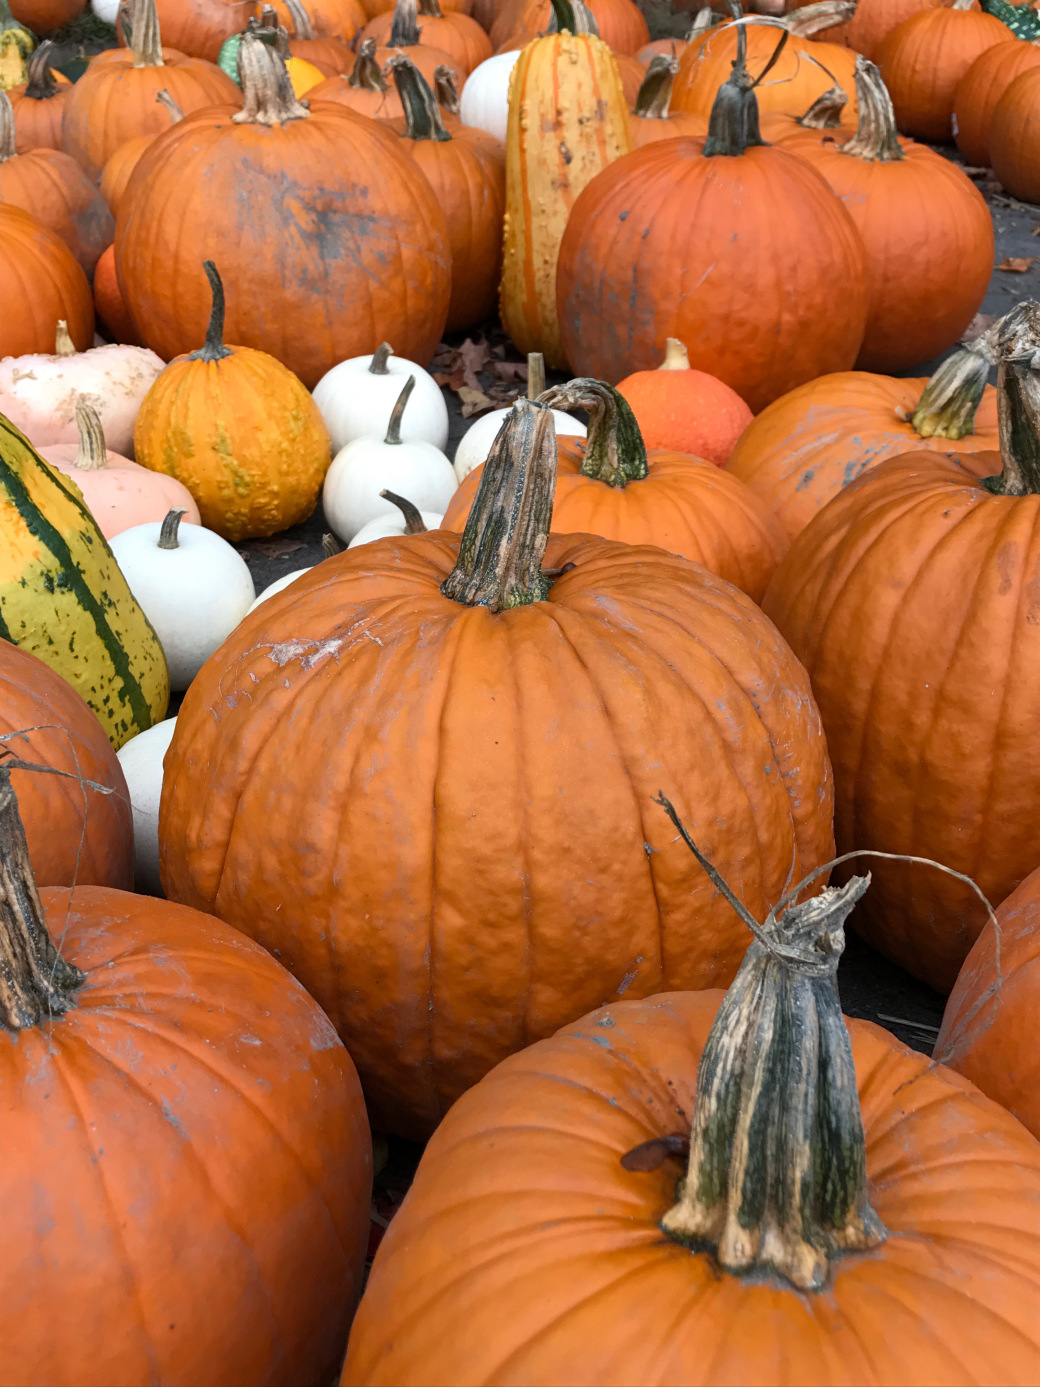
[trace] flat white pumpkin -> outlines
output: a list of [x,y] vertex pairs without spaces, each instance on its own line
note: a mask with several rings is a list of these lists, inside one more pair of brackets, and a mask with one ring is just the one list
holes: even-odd
[[333,367],[316,385],[312,394],[330,433],[332,452],[337,453],[354,439],[384,436],[402,387],[410,375],[416,382],[406,421],[402,424],[401,437],[405,442],[424,441],[443,451],[447,442],[449,427],[447,407],[441,389],[430,374],[417,364],[394,356],[389,343],[384,343],[375,354],[348,359]]
[[159,810],[163,781],[164,758],[170,744],[176,724],[175,716],[155,725],[127,741],[117,753],[128,786],[133,816],[135,860],[135,889],[139,894],[162,895],[159,868],[159,845],[158,830]]
[[393,504],[397,513],[378,516],[363,527],[349,543],[348,548],[354,548],[384,538],[421,533],[439,529],[443,520],[443,514],[428,511],[420,512],[409,499],[398,495],[389,489],[384,489],[382,496]]

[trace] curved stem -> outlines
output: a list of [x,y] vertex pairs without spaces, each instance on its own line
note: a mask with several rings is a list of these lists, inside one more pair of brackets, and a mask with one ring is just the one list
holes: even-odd
[[170,550],[179,548],[179,529],[182,518],[186,512],[184,508],[174,508],[169,511],[162,522],[159,539],[157,545],[161,549]]
[[60,89],[50,65],[56,51],[56,46],[51,39],[42,42],[29,58],[27,66],[27,82],[23,95],[28,98],[38,100],[49,99],[57,95]]
[[163,65],[162,49],[159,23],[155,0],[134,0],[130,48],[135,68]]
[[313,40],[315,36],[309,15],[301,0],[283,0],[293,24],[294,37],[304,40]]
[[687,36],[687,42],[692,43],[708,30],[715,27],[716,21],[711,5],[707,4],[701,7],[695,16]]
[[62,958],[50,938],[29,857],[23,824],[19,813],[17,797],[10,783],[12,766],[0,763],[0,1025],[13,1034],[64,1014],[75,1005],[74,993],[86,980],[86,974]]
[[323,553],[323,558],[330,558],[335,556],[343,551],[343,546],[333,533],[329,532],[325,532],[322,536],[321,545]]
[[546,378],[544,356],[541,352],[529,352],[527,358],[527,378],[525,394],[528,399],[536,399],[546,390]]
[[791,35],[801,37],[808,37],[822,30],[838,25],[852,18],[856,9],[855,0],[819,0],[819,2],[800,7],[785,17],[781,22]]
[[[747,148],[765,144],[759,129],[758,105],[753,90],[756,83],[751,79],[746,62],[746,34],[743,24],[737,24],[737,51],[730,77],[720,86],[710,113],[708,135],[702,151],[705,157],[734,157],[743,154]],[[770,61],[757,80],[760,81],[776,60],[786,41],[787,35],[785,30]]]
[[377,46],[374,38],[366,38],[360,46],[354,66],[347,80],[350,86],[384,94],[390,86],[383,76],[375,57]]
[[405,47],[414,46],[419,43],[420,33],[418,22],[417,0],[396,0],[389,42],[389,47]]
[[449,141],[452,137],[445,128],[441,114],[428,83],[408,57],[403,54],[394,54],[387,63],[385,71],[392,76],[404,110],[405,126],[405,136],[413,140]]
[[1001,320],[998,342],[1000,362],[998,376],[998,416],[1000,443],[1003,466],[1000,476],[986,479],[984,485],[993,493],[1009,496],[1040,495],[1040,305],[1035,300],[1021,303]]
[[427,528],[417,507],[409,500],[387,489],[383,489],[379,492],[381,497],[388,500],[401,511],[405,521],[404,534],[411,535],[427,532]]
[[293,120],[308,118],[308,109],[296,99],[285,63],[281,56],[256,33],[247,31],[243,36],[237,55],[239,77],[243,92],[243,107],[231,117],[234,123],[252,123],[268,126],[281,125]]
[[435,84],[434,88],[437,101],[441,108],[450,115],[458,116],[460,112],[460,100],[457,74],[454,69],[443,64],[435,66],[434,74]]
[[79,470],[91,471],[105,469],[108,464],[106,443],[100,417],[85,396],[77,395],[75,403],[75,416],[79,437],[77,452],[72,464]]
[[6,91],[0,91],[0,164],[16,156],[16,130],[13,106]]
[[896,130],[896,120],[892,102],[876,65],[861,56],[857,56],[855,67],[855,79],[859,108],[856,134],[838,150],[841,154],[871,161],[889,162],[903,160],[904,156]]
[[392,345],[384,341],[373,355],[370,364],[367,369],[369,373],[376,375],[390,375],[387,362],[393,353]]
[[211,311],[203,347],[189,354],[189,359],[210,362],[217,361],[232,355],[231,350],[223,344],[226,301],[222,281],[214,262],[207,260],[202,264],[211,288]]
[[551,0],[552,15],[547,32],[569,32],[573,34],[589,33],[595,36],[599,35],[598,25],[592,13],[583,0]]
[[415,386],[415,375],[409,376],[394,405],[389,421],[384,443],[391,445],[400,445],[402,441],[400,431],[403,414]]
[[652,58],[638,92],[631,112],[637,117],[664,120],[668,118],[673,83],[681,65],[676,58],[660,54]]
[[658,369],[672,371],[687,370],[691,369],[687,349],[684,343],[677,338],[669,337],[666,341],[666,351],[664,360]]
[[583,408],[589,413],[590,419],[581,471],[582,475],[622,489],[630,482],[642,480],[648,476],[646,448],[637,422],[629,404],[615,388],[603,382],[589,378],[579,378],[557,387],[552,387],[540,395],[539,402],[557,409]]
[[457,563],[440,588],[445,597],[468,606],[482,605],[496,612],[546,599],[553,580],[541,567],[551,520],[556,478],[557,450],[551,410],[537,403],[522,398],[515,404],[498,435],[482,471],[478,490],[460,542]]
[[63,357],[78,355],[77,350],[68,329],[67,320],[59,319],[56,324],[55,343],[55,355]]
[[963,347],[941,364],[927,384],[911,420],[915,432],[922,437],[939,437],[955,440],[973,433],[976,410],[983,396],[991,366],[996,363],[996,330],[999,324],[974,342]]
[[832,129],[841,126],[843,113],[848,101],[848,95],[839,85],[835,85],[820,95],[797,121],[798,125],[807,129]]
[[171,120],[171,124],[176,124],[183,120],[185,114],[178,104],[166,89],[161,89],[156,94],[156,102],[162,105],[169,115]]

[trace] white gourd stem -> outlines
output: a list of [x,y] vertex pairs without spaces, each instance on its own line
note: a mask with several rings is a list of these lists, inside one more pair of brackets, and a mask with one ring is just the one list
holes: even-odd
[[59,319],[56,326],[55,343],[55,355],[62,357],[77,355],[77,350],[71,338],[66,320]]
[[669,371],[689,370],[690,366],[687,348],[681,340],[670,336],[666,341],[666,350],[664,360],[658,369]]
[[184,508],[174,508],[168,512],[162,523],[158,545],[159,549],[170,550],[179,548],[178,534],[181,520],[186,512]]
[[402,441],[400,431],[403,414],[415,386],[416,377],[413,375],[408,377],[407,381],[395,403],[390,417],[384,443],[391,445],[400,445]]
[[537,399],[546,390],[546,378],[544,356],[541,352],[529,352],[527,358],[527,383],[525,392],[527,399]]
[[84,396],[77,396],[75,404],[75,416],[79,436],[78,449],[72,464],[79,470],[88,471],[103,470],[108,464],[106,444],[101,420],[97,412]]
[[409,500],[388,489],[383,489],[379,493],[381,497],[388,500],[401,511],[405,521],[404,534],[411,535],[427,532],[427,528],[417,507]]

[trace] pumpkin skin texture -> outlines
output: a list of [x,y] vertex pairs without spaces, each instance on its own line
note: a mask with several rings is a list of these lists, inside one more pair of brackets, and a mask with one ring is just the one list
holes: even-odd
[[[374,351],[385,336],[402,355],[426,362],[432,357],[447,318],[452,265],[445,218],[428,183],[388,130],[338,104],[311,99],[309,115],[271,126],[235,121],[238,110],[217,107],[189,116],[158,139],[136,167],[117,219],[116,266],[125,300],[148,345],[168,360],[195,347],[203,336],[209,311],[209,290],[199,262],[209,257],[218,261],[227,291],[227,340],[272,355],[311,388],[337,361]],[[380,167],[380,183],[358,184],[357,169]],[[198,186],[200,195],[187,201],[174,193],[185,186]],[[256,276],[260,264],[271,265],[260,294]],[[292,170],[292,198],[285,197],[287,170]],[[345,249],[333,258],[326,247],[341,242]],[[238,208],[249,206],[248,220],[241,224]],[[225,198],[221,189],[237,188],[236,198]],[[169,215],[172,196],[179,215]]]
[[878,51],[883,40],[901,23],[912,15],[930,8],[937,8],[943,4],[943,0],[860,0],[849,22],[841,26],[841,41],[855,51],[873,61],[877,61]]
[[1007,41],[1009,28],[993,16],[967,9],[944,6],[915,13],[892,30],[878,48],[877,63],[892,99],[900,131],[919,139],[936,143],[952,140],[952,115],[958,85],[978,56],[989,48]]
[[691,365],[723,379],[756,412],[788,390],[827,371],[851,367],[860,348],[868,310],[864,249],[849,215],[814,169],[788,151],[766,146],[751,146],[738,156],[702,157],[706,141],[682,138],[651,144],[616,161],[587,186],[575,204],[562,241],[557,270],[557,298],[563,348],[574,372],[613,382],[660,363],[668,336],[685,342]]
[[[681,1163],[669,1158],[655,1171],[625,1172],[620,1158],[639,1143],[690,1128],[700,1054],[723,994],[704,990],[615,1002],[505,1061],[459,1101],[430,1141],[409,1194],[380,1245],[351,1337],[341,1387],[514,1383],[568,1387],[624,1383],[694,1387],[843,1387],[1034,1382],[1040,1365],[1035,1308],[1040,1288],[1040,1245],[1034,1233],[1039,1151],[1029,1133],[971,1086],[866,1021],[848,1020],[863,1117],[870,1201],[891,1235],[878,1249],[837,1259],[825,1292],[803,1294],[773,1275],[746,1279],[720,1270],[712,1254],[689,1250],[661,1234],[660,1220],[673,1204]],[[733,1332],[735,1319],[755,1327],[753,1332]]]
[[1035,143],[1040,126],[1040,80],[1034,70],[1020,74],[1008,88],[997,104],[990,128],[990,146],[992,166],[1000,182],[1018,199],[1034,201],[1040,196],[1040,159],[1036,157]]
[[[546,600],[493,613],[447,599],[439,589],[457,562],[460,537],[441,531],[374,542],[330,558],[255,609],[202,669],[186,695],[168,756],[160,819],[161,873],[167,895],[243,925],[281,958],[323,1003],[356,1059],[375,1125],[407,1135],[427,1135],[454,1099],[501,1058],[581,1012],[590,998],[648,994],[673,979],[702,986],[733,975],[747,937],[649,797],[672,784],[705,837],[706,851],[753,909],[830,853],[830,774],[808,684],[798,665],[749,599],[702,568],[652,548],[625,546],[583,536],[548,537],[543,567],[576,566],[555,580]],[[323,751],[320,777],[306,758],[320,709]],[[569,881],[559,869],[576,852],[582,857],[581,881]]]
[[64,102],[73,84],[63,74],[48,65],[54,53],[54,45],[46,40],[33,54],[28,63],[28,81],[9,89],[7,93],[14,111],[16,131],[16,152],[24,153],[31,149],[45,147],[62,150],[61,128]]
[[1030,874],[996,911],[1000,928],[999,979],[998,983],[996,932],[990,920],[968,954],[947,1004],[934,1053],[1020,1120],[1035,1136],[1040,1137],[1040,1061],[1036,1044],[1035,1024],[1040,1004],[1040,869]]
[[11,782],[17,794],[34,873],[39,886],[97,885],[129,889],[133,880],[133,835],[127,788],[115,752],[98,719],[70,683],[30,653],[4,640],[0,642],[0,735],[5,751],[25,761],[46,766],[110,788],[114,793],[104,794],[65,776],[18,770],[11,771]]
[[16,0],[8,6],[13,17],[37,34],[47,34],[63,27],[83,11],[86,7],[85,0]]
[[243,29],[249,17],[249,6],[243,7],[238,0],[156,0],[156,7],[164,41],[176,52],[216,64],[221,47],[227,38]]
[[691,369],[685,346],[673,338],[667,343],[664,363],[656,369],[638,372],[620,381],[617,388],[632,408],[647,447],[651,449],[670,449],[706,458],[720,466],[725,464],[742,433],[751,423],[754,416],[739,395],[712,375]]
[[66,320],[71,338],[79,350],[86,350],[93,340],[94,316],[90,286],[80,266],[62,239],[24,210],[7,203],[0,203],[0,358],[53,351],[55,324],[60,319]]
[[756,417],[738,441],[726,467],[764,500],[792,541],[827,504],[866,471],[899,454],[924,451],[962,454],[989,453],[998,446],[995,389],[987,386],[975,419],[973,432],[954,441],[942,436],[920,437],[910,421],[928,382],[924,379],[900,379],[855,371],[824,376],[784,395]]
[[986,167],[990,164],[989,135],[995,109],[1004,93],[1018,75],[1040,65],[1040,44],[1014,39],[1004,43],[996,44],[977,57],[957,86],[953,107],[953,123],[957,147],[969,164]]
[[[150,1381],[237,1384],[326,1383],[339,1362],[364,1263],[371,1170],[370,1140],[356,1072],[321,1010],[269,954],[213,919],[160,900],[90,887],[41,892],[46,917],[66,959],[88,974],[71,1011],[58,1021],[0,1036],[5,1152],[0,1184],[11,1209],[5,1232],[0,1319],[6,1382],[48,1387]],[[37,1311],[68,1294],[68,1312],[56,1319]],[[34,1213],[45,1189],[49,1218]]]

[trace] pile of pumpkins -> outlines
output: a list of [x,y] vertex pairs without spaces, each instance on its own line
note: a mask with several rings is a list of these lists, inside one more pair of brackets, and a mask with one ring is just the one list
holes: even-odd
[[[1007,111],[1030,112],[1030,15],[891,0],[823,0],[780,19],[699,16],[687,40],[652,42],[634,0],[282,0],[262,8],[205,0],[133,0],[118,11],[119,42],[68,84],[33,40],[77,12],[27,0],[0,33],[0,59],[22,69],[0,100],[0,1068],[4,1098],[0,1383],[267,1387],[429,1383],[1014,1383],[1040,1379],[1040,835],[1040,594],[1040,305],[1025,301],[923,378],[894,375],[958,344],[983,299],[994,257],[990,212],[962,169],[908,136],[960,141],[969,160],[1030,159]],[[949,1001],[931,1062],[876,1025],[841,1017],[835,981],[847,926]],[[477,417],[449,457],[446,396],[427,368],[443,333],[481,324],[496,307],[527,371],[516,405]],[[373,1131],[427,1144],[410,1192],[370,1258]],[[241,547],[306,521],[321,499],[326,557],[257,593]]]

